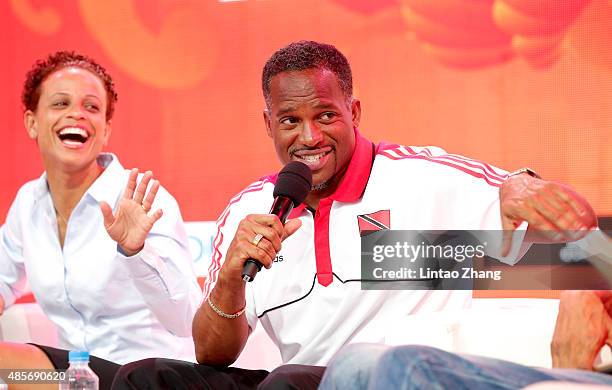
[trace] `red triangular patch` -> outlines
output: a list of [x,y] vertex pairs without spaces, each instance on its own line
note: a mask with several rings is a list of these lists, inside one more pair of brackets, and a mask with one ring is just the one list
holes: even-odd
[[357,217],[360,236],[364,236],[374,231],[386,230],[391,228],[390,223],[390,210],[382,210],[374,213],[368,214],[358,215]]

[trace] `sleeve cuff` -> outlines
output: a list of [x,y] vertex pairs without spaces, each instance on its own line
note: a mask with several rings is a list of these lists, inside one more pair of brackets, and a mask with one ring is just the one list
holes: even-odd
[[503,231],[486,232],[484,236],[488,242],[488,247],[485,253],[489,256],[496,259],[501,262],[508,265],[513,265],[517,264],[529,249],[532,244],[525,242],[525,236],[527,231],[528,225],[525,221],[512,233],[512,239],[510,251],[507,256],[502,256],[503,240]]
[[132,256],[126,256],[119,246],[117,246],[117,251],[119,259],[123,261],[132,277],[139,278],[155,275],[164,275],[165,273],[166,264],[160,259],[157,253],[151,245],[146,240],[143,248],[137,253]]

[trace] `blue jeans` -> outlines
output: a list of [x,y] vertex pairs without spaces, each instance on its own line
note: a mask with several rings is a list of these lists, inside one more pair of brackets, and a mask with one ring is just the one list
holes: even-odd
[[555,369],[533,368],[501,360],[474,356],[453,354],[434,348],[422,346],[405,346],[393,347],[376,344],[352,344],[342,349],[331,362],[326,371],[319,388],[324,390],[337,389],[500,389],[519,389],[530,384],[543,381],[563,381],[590,384],[603,384],[612,385],[612,375],[572,369]]

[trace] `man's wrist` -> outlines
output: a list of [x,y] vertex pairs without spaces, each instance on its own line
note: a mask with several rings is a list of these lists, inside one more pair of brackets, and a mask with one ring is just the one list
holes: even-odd
[[216,305],[220,305],[225,309],[230,309],[237,311],[245,306],[246,301],[245,297],[246,293],[245,288],[246,283],[241,280],[240,283],[235,283],[229,282],[221,277],[221,274],[217,282],[209,295],[213,300]]

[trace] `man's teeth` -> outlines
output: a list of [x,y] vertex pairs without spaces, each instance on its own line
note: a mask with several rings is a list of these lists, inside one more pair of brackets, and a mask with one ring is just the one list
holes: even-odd
[[88,136],[87,132],[84,130],[80,128],[72,127],[69,127],[62,129],[59,133],[60,136],[73,134],[83,136],[81,137],[87,138]]
[[305,155],[299,156],[299,158],[307,162],[316,162],[326,154],[327,153],[319,153],[321,154],[311,155]]

